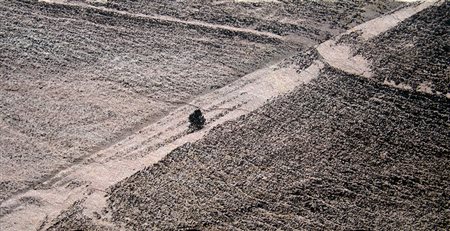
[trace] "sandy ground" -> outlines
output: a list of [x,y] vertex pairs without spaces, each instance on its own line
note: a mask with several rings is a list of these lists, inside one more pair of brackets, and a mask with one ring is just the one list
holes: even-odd
[[382,12],[386,12],[404,4],[393,0],[377,1],[370,2],[357,0],[340,2],[338,1],[294,1],[290,0],[286,1],[270,2],[245,2],[225,1],[204,1],[200,0],[190,1],[171,1],[157,0],[148,5],[146,1],[120,1],[112,0],[107,3],[105,7],[124,10],[137,13],[164,15],[171,16],[187,20],[198,20],[211,23],[226,25],[243,28],[251,28],[255,30],[269,32],[285,36],[291,35],[305,37],[314,40],[320,39],[322,43],[331,36],[341,33],[345,30],[375,17]]
[[[259,70],[223,88],[205,95],[192,101],[190,106],[183,106],[162,119],[156,123],[138,130],[132,135],[112,146],[96,153],[80,163],[60,172],[40,185],[35,189],[14,197],[2,204],[2,226],[13,229],[19,227],[23,229],[34,227],[40,227],[44,228],[55,224],[53,219],[62,211],[73,205],[71,209],[83,207],[83,214],[89,217],[108,217],[102,209],[106,206],[106,202],[102,199],[107,188],[140,169],[161,159],[174,148],[199,139],[213,127],[252,111],[263,105],[268,99],[292,90],[297,86],[306,83],[319,76],[319,72],[326,65],[331,65],[339,68],[342,64],[352,67],[361,66],[361,61],[353,59],[351,55],[345,55],[335,61],[325,54],[330,54],[335,48],[329,44],[336,44],[337,39],[325,42],[318,47],[319,53],[325,59],[313,61],[317,58],[314,52],[302,53],[301,62],[295,58],[288,59],[277,65]],[[194,107],[200,107],[205,111],[209,123],[206,128],[200,132],[188,134],[185,118]],[[161,101],[173,104],[184,101],[175,99]],[[99,224],[109,225],[108,220],[98,219]],[[66,223],[57,222],[53,228]],[[362,63],[364,68],[368,68],[366,63]],[[417,12],[423,8],[415,8]],[[344,71],[351,71],[341,67]],[[79,204],[80,199],[85,202]],[[63,215],[61,219],[68,219]]]
[[270,38],[262,33],[205,24],[182,22],[178,20],[121,13],[83,6],[36,3],[24,1],[2,1],[0,5],[2,26],[1,31],[0,106],[1,110],[0,165],[0,202],[17,192],[34,187],[68,166],[78,163],[91,154],[118,141],[153,122],[179,106],[168,101],[188,101],[195,96],[206,93],[229,83],[269,62],[298,48],[299,44],[291,45],[277,38]]
[[[335,68],[346,72],[347,73],[362,76],[368,78],[372,78],[374,73],[371,73],[371,60],[368,60],[356,51],[358,48],[368,46],[364,42],[372,40],[381,34],[395,27],[400,23],[421,11],[439,3],[445,7],[447,6],[441,1],[426,1],[424,3],[402,9],[399,10],[392,14],[385,15],[357,26],[338,36],[333,39],[323,43],[317,46],[317,50],[329,65]],[[353,38],[353,44],[346,44],[341,42],[344,37],[351,36],[356,34],[356,38]],[[405,87],[390,84],[389,82],[383,81],[384,84],[405,89]],[[373,46],[377,46],[380,41],[373,41]],[[441,9],[441,12],[445,12],[447,9]],[[442,74],[445,71],[441,71]]]
[[[106,203],[99,202],[105,199],[103,193],[108,187],[131,175],[138,170],[157,162],[173,149],[186,143],[200,139],[213,127],[252,111],[261,106],[270,98],[287,92],[300,84],[306,83],[317,77],[320,70],[323,66],[322,62],[317,62],[300,74],[297,74],[296,69],[271,67],[260,70],[247,76],[220,90],[196,99],[189,104],[196,106],[183,106],[158,122],[139,131],[125,140],[97,153],[82,163],[62,171],[48,181],[42,183],[38,189],[29,191],[2,204],[2,209],[6,214],[2,219],[2,226],[7,229],[26,229],[30,227],[40,227],[42,221],[50,221],[63,210],[67,208],[76,201],[88,195],[89,199],[96,198],[94,204],[89,204],[90,216],[95,212],[101,214]],[[187,121],[185,119],[195,107],[202,108],[208,121],[207,127],[198,132],[189,134]],[[23,204],[24,198],[33,198],[42,202],[36,205]],[[33,219],[23,219],[26,217],[33,217]],[[42,227],[47,227],[50,223]]]
[[[115,225],[124,229],[155,230],[195,229],[200,230],[362,230],[444,230],[448,227],[449,159],[449,130],[447,126],[449,105],[448,100],[427,95],[415,94],[381,85],[365,78],[359,78],[328,67],[309,84],[301,85],[291,94],[277,99],[254,113],[234,121],[216,127],[203,139],[195,143],[190,143],[175,150],[158,163],[139,172],[112,187],[108,196],[108,215]],[[95,227],[96,219],[90,219],[87,213],[81,212],[71,216],[61,216],[55,223],[52,231],[68,227]]]
[[[108,203],[112,221],[123,229],[188,230],[409,230],[447,230],[449,225],[449,145],[450,132],[448,128],[449,102],[445,97],[386,85],[374,75],[370,78],[354,74],[355,67],[344,73],[350,63],[361,64],[350,58],[344,70],[336,69],[343,64],[335,60],[308,84],[300,85],[290,94],[277,98],[249,115],[215,127],[203,140],[187,144],[175,150],[158,163],[139,172],[110,188]],[[53,230],[64,227],[96,227],[95,221],[79,212],[71,216],[61,216]],[[420,24],[421,17],[432,18],[431,26],[440,21],[439,15],[445,11],[445,1],[439,6],[433,7],[420,13],[411,21],[403,22],[392,30],[414,23]],[[326,54],[332,48],[327,41],[322,49],[322,54]],[[423,36],[419,33],[408,37],[413,40]],[[408,68],[399,65],[397,69]],[[446,73],[441,69],[440,74]]]
[[[282,24],[266,20],[269,15],[259,14],[273,7],[269,3],[256,6],[245,4],[206,4],[203,12],[210,16],[217,14],[234,22],[218,22],[205,15],[205,21],[198,20],[203,16],[195,14],[199,2],[194,2],[187,8],[180,7],[176,3],[165,12],[155,11],[166,4],[159,2],[151,4],[157,8],[135,7],[139,2],[60,1],[56,2],[16,1],[0,1],[2,27],[1,31],[0,106],[1,110],[0,127],[2,134],[0,138],[0,165],[3,170],[0,176],[0,201],[20,192],[37,186],[62,170],[121,140],[162,117],[179,106],[178,102],[186,102],[197,96],[221,87],[265,65],[319,42],[343,29],[339,24],[330,27],[330,23],[358,12],[365,5],[349,3],[336,6],[338,10],[329,17],[323,14],[313,20],[312,14],[322,8],[322,4],[281,4],[275,9]],[[381,0],[379,4],[368,4],[374,10],[370,16],[374,17],[380,12],[398,7],[399,4]],[[296,7],[305,12],[300,21],[310,22],[287,33],[278,33],[276,28],[290,28],[295,24],[294,15],[298,18]],[[271,29],[251,26],[256,24],[241,24],[240,18],[243,14],[247,20],[275,26]],[[196,17],[192,18],[173,13],[170,9],[179,9],[185,13],[190,12]],[[218,9],[224,9],[224,14],[217,13]],[[288,5],[292,11],[285,11]],[[357,20],[365,20],[366,16]]]

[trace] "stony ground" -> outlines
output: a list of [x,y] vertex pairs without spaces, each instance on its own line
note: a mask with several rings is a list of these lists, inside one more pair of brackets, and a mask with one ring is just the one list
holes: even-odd
[[[109,189],[107,213],[112,223],[125,229],[150,230],[322,230],[445,230],[449,227],[450,159],[449,99],[433,92],[413,91],[385,84],[381,70],[374,61],[374,77],[370,79],[348,74],[327,66],[318,78],[287,95],[277,98],[255,112],[231,122],[217,126],[202,140],[177,148],[157,164],[147,167]],[[445,2],[442,7],[435,7],[421,13],[385,34],[368,42],[385,49],[391,44],[405,43],[405,37],[412,41],[419,41],[425,37],[431,41],[440,41],[440,34],[428,35],[429,27],[420,27],[412,34],[400,28],[411,27],[417,22],[419,26],[425,17],[438,27],[443,18],[448,21],[447,6]],[[82,214],[83,206],[77,203],[57,218],[50,230],[58,230],[62,228],[109,229],[107,225],[96,222]],[[308,49],[282,63],[295,63],[308,65],[318,54]],[[401,60],[407,60],[410,52],[398,52],[397,66],[387,66],[394,73],[408,73],[408,65],[403,66]],[[432,82],[448,74],[447,70],[433,65],[420,65],[421,72],[435,73]],[[365,55],[373,60],[386,58],[373,50],[367,49]],[[433,46],[425,46],[421,52],[438,55]],[[423,56],[411,56],[412,61],[419,63]],[[430,55],[429,59],[443,61],[443,57]],[[386,35],[396,32],[391,41]],[[423,74],[420,80],[427,79]]]
[[135,17],[127,17],[75,6],[52,5],[30,1],[0,1],[0,42],[1,46],[0,59],[0,106],[1,110],[0,131],[0,166],[2,170],[0,180],[0,202],[16,191],[35,185],[60,168],[76,162],[81,158],[117,140],[140,127],[164,115],[176,106],[164,101],[182,101],[224,85],[297,48],[269,38],[205,28],[190,28],[180,24],[167,23]]
[[266,31],[281,35],[302,35],[312,39],[325,38],[343,29],[347,29],[366,21],[381,13],[389,11],[404,4],[393,0],[377,1],[301,1],[291,0],[281,1],[251,2],[227,0],[223,1],[198,0],[192,1],[168,1],[160,0],[154,1],[150,4],[143,0],[127,0],[125,1],[113,0],[103,4],[96,4],[127,11],[151,14],[166,15],[184,19],[196,20],[247,28],[251,28],[261,31]]
[[134,175],[111,189],[110,206],[114,220],[130,229],[138,228],[171,230],[183,228],[222,230],[244,229],[283,230],[306,229],[352,230],[357,229],[444,230],[449,225],[448,214],[448,196],[450,192],[449,156],[450,132],[448,128],[448,100],[396,90],[371,82],[328,69],[319,79],[288,96],[279,99],[251,115],[234,122],[217,127],[205,140],[177,149],[161,162]]
[[[373,76],[371,80],[326,67],[317,79],[287,95],[277,98],[251,114],[216,127],[202,140],[179,147],[158,163],[136,173],[108,190],[108,205],[102,213],[87,217],[82,199],[51,221],[49,230],[114,230],[120,227],[126,230],[249,230],[324,230],[374,229],[403,230],[446,230],[450,225],[450,189],[449,68],[449,2],[428,9],[382,35],[365,42],[360,41],[357,33],[342,39],[342,43],[359,44],[354,51],[370,60]],[[85,157],[165,115],[176,107],[172,101],[184,101],[222,86],[282,57],[291,56],[280,64],[280,68],[294,64],[300,67],[308,66],[320,56],[314,49],[304,49],[361,22],[402,5],[391,1],[280,1],[276,3],[236,3],[229,1],[155,1],[150,4],[143,1],[110,1],[105,4],[91,1],[59,1],[64,5],[30,1],[0,1],[0,170],[0,202],[19,191],[35,186],[62,168],[78,163]],[[29,197],[22,202],[39,205],[39,198]],[[11,211],[1,210],[0,217]]]
[[[87,156],[125,137],[129,134],[165,115],[176,107],[172,102],[189,100],[193,97],[225,85],[267,64],[302,50],[304,46],[313,45],[354,24],[377,16],[403,5],[392,1],[356,2],[348,1],[340,3],[311,2],[259,3],[243,3],[199,1],[179,2],[154,1],[151,5],[140,1],[104,1],[59,0],[53,1],[18,0],[10,1],[0,0],[0,7],[0,61],[0,119],[0,169],[0,202],[16,193],[34,187],[60,170],[79,162]],[[184,23],[176,20],[194,20],[240,28],[245,30],[231,30],[221,27]],[[272,32],[274,36],[262,35],[251,31]],[[163,19],[168,15],[177,19]],[[275,15],[268,14],[272,9]]]

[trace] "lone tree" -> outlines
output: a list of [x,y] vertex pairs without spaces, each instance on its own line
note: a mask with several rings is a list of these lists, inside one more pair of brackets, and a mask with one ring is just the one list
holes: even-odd
[[193,113],[189,115],[189,119],[190,125],[189,127],[195,130],[199,130],[199,129],[203,128],[204,125],[206,120],[205,119],[200,109],[196,109]]

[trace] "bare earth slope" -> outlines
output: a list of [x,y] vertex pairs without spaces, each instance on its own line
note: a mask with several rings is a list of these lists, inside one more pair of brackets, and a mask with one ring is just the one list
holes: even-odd
[[112,188],[109,203],[114,221],[124,225],[125,229],[158,229],[169,230],[188,228],[216,230],[251,229],[267,230],[318,229],[338,230],[371,229],[409,229],[416,230],[445,229],[448,225],[448,196],[450,192],[449,156],[450,132],[448,128],[448,100],[413,94],[384,87],[366,80],[356,78],[328,68],[321,76],[310,84],[302,86],[294,93],[273,102],[252,114],[241,119],[215,128],[203,141],[181,147],[168,155],[164,160],[136,174]]
[[[329,3],[296,3],[288,2],[274,5],[270,3],[250,4],[194,1],[183,7],[182,3],[156,1],[151,4],[131,1],[96,3],[92,1],[72,1],[0,0],[0,133],[0,202],[19,192],[34,188],[69,166],[80,163],[89,156],[111,145],[155,121],[180,105],[172,103],[188,101],[195,96],[223,86],[267,64],[298,51],[305,46],[315,44],[355,23],[370,19],[403,5],[392,1]],[[305,12],[299,22],[293,20],[300,12]],[[266,13],[273,8],[278,16]],[[239,23],[241,15],[248,23]],[[183,12],[174,14],[174,8]],[[330,12],[323,7],[333,7]],[[320,10],[321,17],[315,17]],[[197,11],[202,4],[203,10]]]
[[[189,228],[206,229],[373,229],[377,228],[426,230],[433,229],[444,229],[449,226],[448,200],[450,180],[448,171],[450,134],[448,127],[448,99],[394,89],[328,68],[319,78],[308,85],[302,86],[294,93],[279,99],[241,120],[218,127],[203,140],[176,150],[160,163],[136,174],[112,189],[110,204],[114,219],[128,227],[157,227],[163,229]],[[397,30],[420,21],[423,17],[434,18],[436,23],[443,19],[438,16],[447,11],[445,5],[440,7],[432,8],[393,30]],[[437,69],[437,75],[445,75],[445,69]],[[424,72],[433,67],[423,67]],[[401,65],[395,70],[402,70]],[[129,210],[130,205],[136,209]]]
[[298,49],[279,40],[262,36],[217,29],[199,27],[123,15],[78,6],[38,3],[31,1],[0,1],[0,61],[0,170],[0,202],[17,191],[37,184],[60,168],[79,161],[83,157],[92,153],[164,115],[178,106],[165,101],[183,101],[229,83],[269,62]]
[[[106,221],[112,222],[116,228],[144,230],[237,230],[241,229],[272,230],[353,230],[357,229],[420,230],[445,230],[449,226],[450,158],[449,99],[440,95],[402,89],[382,82],[376,72],[359,75],[353,75],[326,65],[319,76],[308,84],[298,86],[294,92],[276,99],[253,112],[234,121],[217,126],[203,139],[176,149],[159,162],[135,174],[110,188],[108,194],[108,207],[94,219],[86,216],[83,200],[76,203],[54,220],[49,230],[57,230],[67,228],[100,229],[112,228]],[[350,72],[360,74],[354,65],[364,61],[351,56],[344,65],[339,57],[335,59],[325,56],[322,61],[327,61]],[[292,63],[311,65],[310,61],[303,59],[305,54],[310,59],[318,58],[313,52],[307,52],[282,62],[280,67]],[[441,5],[418,14],[417,21],[422,17],[440,19],[441,10],[446,8]],[[408,24],[413,24],[414,20],[405,22],[391,31]],[[330,41],[318,51],[327,51],[327,45],[336,41]],[[443,76],[446,69],[439,69],[436,75]]]
[[300,1],[294,0],[272,1],[252,1],[216,0],[172,1],[158,0],[154,1],[150,4],[144,0],[112,0],[104,4],[98,4],[106,7],[119,9],[132,12],[138,12],[148,14],[167,15],[188,20],[197,20],[220,24],[229,25],[236,27],[251,28],[256,30],[269,32],[285,36],[289,35],[298,36],[303,36],[314,40],[326,38],[338,32],[352,27],[373,18],[375,16],[389,11],[405,4],[393,0],[371,1],[363,1],[359,0],[353,1]]
[[[272,4],[241,4],[233,8],[231,3],[192,1],[167,2],[190,16],[158,14],[144,7],[121,7],[114,5],[61,0],[59,4],[38,3],[34,1],[1,1],[1,45],[0,131],[2,199],[30,186],[35,188],[13,196],[0,205],[0,224],[7,230],[47,229],[52,230],[80,229],[84,230],[149,229],[355,229],[444,229],[449,226],[449,155],[449,99],[436,92],[403,90],[380,77],[381,66],[375,60],[385,58],[374,47],[405,42],[401,33],[412,33],[412,41],[428,40],[438,43],[445,38],[439,33],[427,35],[426,31],[446,27],[437,21],[448,18],[446,2],[420,14],[383,35],[367,41],[355,38],[342,39],[342,46],[332,38],[314,49],[301,50],[304,46],[314,44],[348,27],[401,5],[387,1],[337,1]],[[292,20],[295,13],[279,17],[266,14],[270,8],[279,13],[282,6],[304,13],[311,24],[308,30],[296,22],[287,22],[301,27],[279,32],[287,24],[277,24],[269,18]],[[204,130],[188,134],[185,118],[193,107],[203,107],[208,122]],[[433,73],[432,82],[449,74],[439,65],[422,65],[420,71]],[[157,161],[174,148],[187,142],[198,140],[215,127],[203,140],[179,147],[161,161],[118,183],[122,179]],[[256,111],[233,122],[221,123],[255,110],[270,98],[290,91],[299,86],[294,92],[270,102]],[[209,11],[228,20],[221,22],[205,15],[204,22],[195,21],[198,14]],[[430,24],[416,34],[400,28],[424,24],[424,17]],[[283,60],[280,64],[254,71],[263,65],[288,56],[295,51],[297,55]],[[361,56],[356,50],[366,43],[373,48]],[[240,24],[239,16],[255,17],[254,22]],[[434,54],[434,46],[424,46],[419,52]],[[174,110],[178,103],[194,98],[192,103]],[[189,3],[207,6],[203,12],[191,7]],[[323,4],[335,7],[328,18]],[[217,13],[223,3],[228,10],[225,14]],[[442,53],[430,60],[446,61]],[[398,53],[400,60],[409,55],[409,51]],[[270,30],[258,26],[274,23]],[[393,31],[401,37],[386,37]],[[404,63],[396,61],[401,72]],[[404,12],[416,12],[414,6]],[[345,22],[348,17],[357,19]]]

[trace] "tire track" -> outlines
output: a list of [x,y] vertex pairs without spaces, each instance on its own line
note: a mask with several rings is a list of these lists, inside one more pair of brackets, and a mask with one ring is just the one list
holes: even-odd
[[[54,177],[43,183],[40,187],[15,196],[3,203],[0,208],[0,225],[3,230],[31,230],[48,228],[57,216],[77,201],[83,200],[85,209],[84,214],[95,219],[95,214],[101,214],[106,217],[102,210],[106,205],[105,192],[108,187],[128,177],[137,171],[157,162],[174,149],[186,143],[198,141],[215,126],[249,113],[263,105],[270,99],[289,92],[298,86],[307,83],[318,76],[327,63],[337,68],[352,73],[363,74],[353,71],[367,68],[360,63],[352,61],[350,54],[336,61],[333,55],[336,38],[318,45],[317,49],[323,58],[315,61],[306,69],[297,74],[298,66],[292,66],[280,68],[275,65],[258,70],[222,88],[199,97],[172,112],[157,122],[141,129],[126,138],[111,146],[98,152],[90,158],[77,165],[71,167],[60,172]],[[187,118],[194,105],[201,108],[210,108],[223,109],[226,113],[218,114],[213,110],[205,111],[205,118],[214,118],[213,122],[208,123],[202,130],[192,133],[187,132],[188,126]],[[410,12],[409,17],[427,7],[411,7],[405,8]],[[357,27],[368,29],[378,21],[370,21]],[[35,198],[39,203],[24,203],[24,198]],[[430,6],[439,1],[428,1],[419,6]],[[103,219],[97,222],[108,224],[107,220]],[[404,13],[404,9],[392,14]],[[383,20],[384,16],[373,20]],[[402,21],[398,20],[392,27]],[[380,30],[378,34],[384,32]]]
[[132,18],[157,21],[165,23],[170,23],[179,24],[215,30],[223,30],[238,33],[246,34],[259,37],[263,37],[277,40],[284,41],[285,39],[281,36],[273,33],[255,30],[246,28],[242,28],[225,25],[208,23],[207,22],[188,20],[182,20],[174,17],[161,15],[149,15],[138,13],[132,13],[104,7],[91,5],[83,3],[70,3],[62,1],[57,1],[53,2],[48,2],[48,4],[54,4],[72,7],[79,7],[92,10],[98,11],[103,13],[114,14],[115,16],[119,16]]

